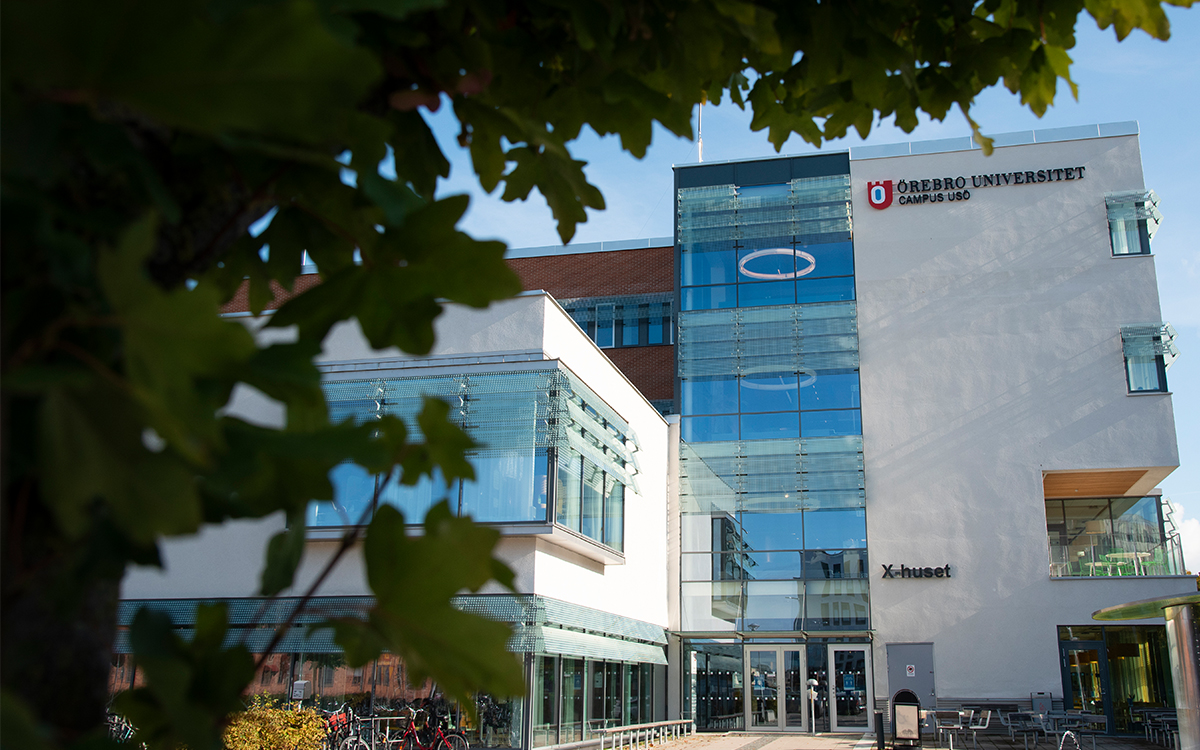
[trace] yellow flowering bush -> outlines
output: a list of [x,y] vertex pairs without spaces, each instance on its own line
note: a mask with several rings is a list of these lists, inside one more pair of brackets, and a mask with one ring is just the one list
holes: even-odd
[[274,706],[268,696],[255,696],[247,710],[235,715],[225,730],[223,739],[227,750],[321,750],[326,734],[326,719],[318,712],[311,709],[296,710]]

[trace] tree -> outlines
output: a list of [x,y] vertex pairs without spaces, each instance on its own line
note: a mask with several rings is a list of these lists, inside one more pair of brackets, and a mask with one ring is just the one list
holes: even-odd
[[[564,243],[603,199],[568,149],[584,127],[616,136],[634,157],[645,155],[654,123],[691,138],[691,112],[702,99],[753,107],[753,129],[766,129],[778,149],[793,131],[816,145],[890,117],[910,132],[920,111],[942,120],[956,104],[986,148],[969,108],[980,91],[1001,82],[1040,115],[1068,77],[1075,24],[1084,10],[1120,40],[1137,28],[1165,41],[1170,31],[1160,0],[992,0],[949,3],[905,0],[272,0],[112,0],[8,0],[2,8],[2,280],[3,663],[5,743],[71,745],[102,725],[118,583],[130,564],[155,564],[161,539],[232,519],[286,512],[290,525],[266,549],[265,596],[289,587],[303,549],[305,504],[332,495],[327,470],[345,459],[411,483],[437,465],[448,479],[472,474],[462,455],[470,443],[435,402],[425,408],[419,444],[397,419],[362,427],[330,423],[312,359],[333,324],[356,317],[372,345],[425,353],[443,299],[479,307],[519,291],[499,243],[477,241],[455,229],[468,200],[434,195],[449,166],[426,122],[427,112],[451,105],[482,187],[516,201],[536,189],[548,200]],[[421,540],[406,540],[398,513],[380,513],[366,533],[366,554],[378,603],[369,620],[338,622],[338,638],[355,664],[388,647],[408,657],[415,680],[430,674],[453,693],[516,690],[521,676],[503,655],[505,628],[457,613],[447,604],[451,593],[512,576],[490,556],[495,534],[438,510]],[[223,647],[224,613],[202,610],[193,642],[180,643],[164,620],[140,614],[131,635],[150,686],[123,699],[152,743],[215,746],[222,720],[253,673],[249,654]],[[306,250],[321,270],[323,283],[284,302],[267,325],[296,327],[296,342],[259,347],[244,326],[218,317],[219,305],[245,283],[255,312],[273,301],[272,282],[290,290]],[[419,577],[423,608],[471,651],[453,650],[432,661],[395,591]],[[240,382],[286,404],[287,425],[278,431],[256,427],[220,411]],[[256,239],[246,229],[272,210],[269,228]],[[380,177],[378,164],[394,159],[396,179]],[[339,179],[344,164],[357,174],[353,185]]]

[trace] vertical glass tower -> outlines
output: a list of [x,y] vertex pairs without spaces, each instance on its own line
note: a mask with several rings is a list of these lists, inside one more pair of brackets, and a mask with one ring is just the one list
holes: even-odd
[[867,558],[849,161],[847,153],[676,167],[677,411],[681,414],[682,536],[681,628],[685,639],[685,700],[703,729],[798,726],[803,683],[808,676],[827,684],[830,662],[837,662],[838,690],[858,683],[866,697],[866,661],[826,645],[865,639],[868,622]]

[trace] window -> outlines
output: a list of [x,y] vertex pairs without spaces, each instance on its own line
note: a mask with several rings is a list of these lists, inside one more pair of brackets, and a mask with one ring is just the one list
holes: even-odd
[[1152,191],[1128,191],[1108,194],[1105,197],[1110,233],[1112,256],[1142,255],[1151,254],[1150,242],[1162,220],[1162,215],[1157,208],[1158,196]]
[[1174,525],[1170,505],[1159,496],[1139,497],[1049,499],[1045,501],[1050,554],[1050,576],[1057,577],[1178,575],[1184,572],[1179,535]]
[[637,441],[627,424],[574,375],[558,368],[520,372],[455,374],[393,379],[333,381],[323,384],[333,418],[361,422],[383,414],[399,416],[411,426],[426,397],[437,397],[451,404],[451,420],[463,427],[478,445],[466,454],[476,473],[473,479],[446,482],[438,470],[408,486],[394,477],[370,474],[357,464],[342,464],[329,473],[334,500],[310,503],[307,521],[309,528],[339,528],[369,521],[377,502],[401,509],[408,523],[420,523],[430,508],[447,498],[451,512],[480,522],[508,524],[555,523],[619,551],[623,549],[625,487],[635,486]]
[[1175,331],[1169,323],[1158,323],[1149,325],[1125,326],[1121,328],[1127,385],[1129,393],[1167,392],[1166,372],[1180,352],[1174,343]]
[[564,309],[588,336],[601,348],[665,345],[673,343],[672,292],[616,297],[567,299],[560,301]]

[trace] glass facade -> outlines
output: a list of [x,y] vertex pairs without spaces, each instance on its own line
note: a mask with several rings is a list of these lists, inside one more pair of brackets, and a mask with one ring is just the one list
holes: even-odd
[[1146,710],[1174,708],[1175,700],[1166,632],[1162,626],[1121,625],[1058,626],[1060,658],[1065,709],[1107,717],[1108,725],[1118,734],[1145,734]]
[[1181,575],[1185,574],[1180,538],[1173,522],[1169,503],[1157,496],[1138,497],[1049,499],[1045,501],[1050,552],[1050,575],[1057,577]]
[[670,293],[649,294],[583,298],[571,298],[560,300],[560,304],[585,333],[602,348],[668,345],[674,343],[673,332],[674,328],[673,305]]
[[654,684],[664,676],[665,667],[652,664],[608,661],[549,655],[533,656],[533,748],[598,738],[597,730],[662,720],[656,712],[656,701],[662,702]]
[[679,298],[677,345],[677,397],[681,423],[682,628],[686,632],[775,632],[865,630],[868,625],[867,559],[849,162],[843,157],[804,158],[677,170],[677,279]]
[[555,370],[332,382],[324,384],[333,420],[366,421],[384,414],[398,415],[415,429],[415,417],[426,396],[450,402],[452,421],[464,428],[481,447],[468,453],[476,478],[447,484],[438,472],[411,485],[369,474],[353,463],[338,467],[329,475],[334,488],[334,501],[311,503],[307,520],[309,527],[344,527],[369,518],[374,500],[400,508],[410,522],[419,522],[431,506],[446,498],[455,512],[485,523],[555,523],[618,551],[623,550],[625,489],[633,481],[636,440],[626,423],[567,371]]

